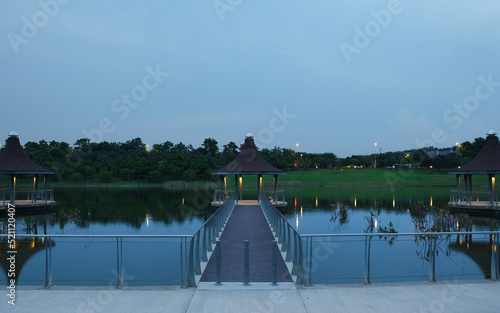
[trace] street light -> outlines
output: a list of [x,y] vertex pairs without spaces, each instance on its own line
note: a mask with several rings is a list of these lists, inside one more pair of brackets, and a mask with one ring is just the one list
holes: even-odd
[[376,142],[374,143],[375,149],[375,157],[374,168],[376,168],[376,158],[377,152],[376,147],[377,149],[377,143]]

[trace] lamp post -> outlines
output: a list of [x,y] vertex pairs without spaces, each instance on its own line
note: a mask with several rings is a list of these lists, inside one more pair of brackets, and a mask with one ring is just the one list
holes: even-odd
[[374,143],[375,149],[375,155],[374,168],[376,168],[376,158],[377,152],[376,147],[377,149],[377,143],[376,142]]

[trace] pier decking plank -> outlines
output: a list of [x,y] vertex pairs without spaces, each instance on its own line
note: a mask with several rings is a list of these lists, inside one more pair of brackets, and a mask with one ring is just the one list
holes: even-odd
[[[249,271],[250,283],[255,282],[272,282],[272,241],[274,237],[262,211],[260,205],[236,205],[232,214],[221,236],[221,282],[244,282],[244,276],[243,258],[244,252],[244,240],[249,240]],[[201,278],[201,282],[216,282],[215,266],[217,254],[213,253]],[[278,282],[293,282],[290,274],[281,255],[278,250],[278,263],[277,267],[278,271]]]

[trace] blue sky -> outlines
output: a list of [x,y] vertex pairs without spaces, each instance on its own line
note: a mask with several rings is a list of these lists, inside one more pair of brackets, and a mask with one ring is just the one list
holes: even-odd
[[254,133],[258,147],[284,147],[309,152],[332,152],[340,156],[374,153],[376,141],[382,151],[410,149],[430,145],[442,147],[484,136],[491,129],[500,130],[500,1],[330,1],[199,0],[139,1],[126,0],[114,1],[42,0],[38,1],[3,1],[0,13],[0,74],[2,101],[0,135],[17,130],[22,141],[56,140],[70,143],[87,136],[93,140],[124,141],[140,136],[145,143],[181,142],[198,147],[208,136],[217,139],[220,145],[233,141],[240,145],[248,132]]

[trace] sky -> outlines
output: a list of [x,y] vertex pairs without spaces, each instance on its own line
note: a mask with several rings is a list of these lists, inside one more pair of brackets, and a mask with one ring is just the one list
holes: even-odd
[[167,141],[201,146],[205,138],[215,138],[221,146],[232,141],[240,145],[248,132],[252,133],[259,148],[278,147],[313,153],[331,152],[341,157],[357,154],[415,149],[427,146],[445,147],[486,135],[489,130],[500,131],[500,4],[498,0],[468,1],[359,0],[355,1],[315,0],[311,1],[219,0],[116,1],[72,0],[3,1],[0,13],[0,78],[1,84],[0,139],[13,131],[19,133],[21,142],[47,140],[65,141],[72,145],[81,137],[96,141],[123,142],[138,137],[150,145]]

